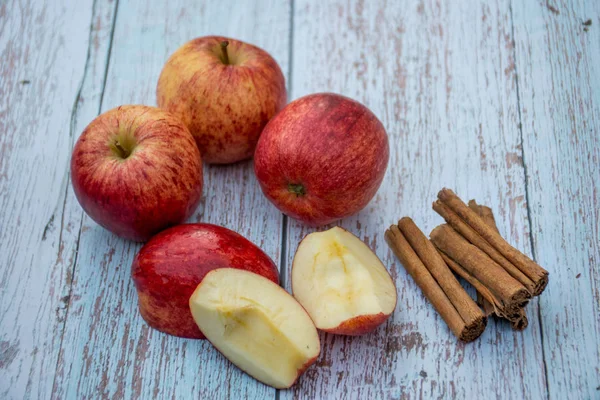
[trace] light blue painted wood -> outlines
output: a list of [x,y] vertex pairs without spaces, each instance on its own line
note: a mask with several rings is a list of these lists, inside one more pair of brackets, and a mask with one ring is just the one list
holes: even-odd
[[[52,390],[64,325],[82,211],[68,194],[68,165],[75,134],[73,124],[76,114],[73,109],[84,75],[93,1],[55,1],[50,4],[37,1],[19,0],[1,3],[0,8],[0,139],[0,399],[49,398]],[[85,101],[92,105],[94,99],[86,96]]]
[[[526,310],[531,323],[523,333],[514,333],[508,323],[491,321],[480,339],[470,344],[459,343],[387,247],[383,239],[384,230],[402,216],[411,216],[426,234],[443,220],[430,208],[438,192],[444,185],[453,188],[465,199],[475,198],[495,209],[501,229],[512,243],[529,254],[529,242],[523,166],[521,156],[509,0],[460,2],[412,1],[376,2],[347,1],[327,2],[296,1],[294,18],[293,98],[317,91],[333,91],[343,93],[364,103],[378,115],[386,127],[390,138],[391,157],[388,172],[375,199],[358,216],[346,219],[340,224],[370,244],[397,280],[398,304],[392,320],[373,334],[358,339],[324,335],[322,358],[291,391],[282,393],[281,398],[322,398],[335,395],[341,398],[520,398],[543,399],[547,395],[536,301]],[[288,233],[289,265],[300,239],[312,230],[292,222]]]
[[[540,299],[541,319],[544,336],[544,353],[548,375],[549,394],[552,399],[585,399],[600,398],[600,80],[600,1],[552,1],[552,10],[545,3],[513,1],[516,43],[516,56],[521,107],[523,143],[526,165],[533,241],[536,260],[550,270],[550,284]],[[590,19],[590,26],[583,25]]]
[[[208,399],[245,398],[263,399],[275,397],[275,390],[256,381],[240,371],[223,357],[206,341],[183,340],[149,329],[138,313],[136,292],[130,278],[130,267],[133,257],[140,246],[120,239],[102,229],[86,217],[83,224],[69,312],[61,361],[62,372],[57,381],[55,395],[60,398],[106,397],[127,398],[204,398]],[[155,104],[155,89],[159,74],[169,55],[185,42],[195,37],[210,34],[222,34],[245,40],[263,47],[275,57],[285,73],[287,69],[290,6],[284,2],[272,1],[246,2],[243,7],[234,1],[202,4],[186,1],[164,3],[119,1],[102,110],[107,110],[121,104]],[[234,229],[262,247],[278,263],[281,232],[281,215],[269,207],[253,177],[251,162],[232,166],[205,168],[204,201],[191,220],[215,223]]]

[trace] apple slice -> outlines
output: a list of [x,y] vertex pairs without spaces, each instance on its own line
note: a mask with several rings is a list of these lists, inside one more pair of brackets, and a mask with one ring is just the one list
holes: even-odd
[[298,302],[289,294],[276,284],[260,275],[243,270],[228,268],[221,268],[209,272],[198,286],[190,298],[190,307],[193,318],[204,335],[224,356],[241,369],[259,381],[276,388],[289,388],[297,379],[316,359],[320,352],[320,343],[317,331],[310,317]]
[[295,255],[292,268],[292,293],[307,311],[318,329],[335,334],[352,335],[360,335],[372,331],[384,322],[394,311],[397,298],[395,286],[387,270],[378,258],[365,243],[349,232],[339,227],[335,227],[327,231],[311,233],[302,240]]

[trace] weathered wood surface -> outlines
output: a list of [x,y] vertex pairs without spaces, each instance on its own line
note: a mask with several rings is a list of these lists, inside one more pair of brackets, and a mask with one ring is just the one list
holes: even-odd
[[80,97],[90,43],[103,43],[104,25],[111,23],[102,12],[92,21],[92,1],[57,1],[52,4],[24,0],[1,3],[0,9],[0,175],[0,398],[49,398],[53,385],[69,301],[69,294],[76,255],[82,212],[71,193],[68,172],[71,148],[79,133],[78,117],[91,118],[97,113],[97,96],[102,92],[101,87],[95,87],[94,96]]
[[551,1],[551,9],[543,2],[515,2],[513,6],[516,52],[524,155],[527,168],[527,182],[533,249],[537,262],[550,268],[550,283],[540,301],[541,322],[543,330],[544,359],[547,372],[548,390],[552,399],[585,399],[600,398],[600,30],[600,1]]
[[[114,237],[85,216],[81,233],[79,251],[74,277],[67,324],[64,335],[58,375],[53,394],[58,398],[110,397],[121,398],[273,398],[275,390],[259,383],[241,372],[220,355],[207,341],[182,340],[149,329],[139,315],[135,290],[130,278],[130,265],[139,245]],[[203,5],[192,2],[181,3],[171,2],[160,5],[154,2],[119,2],[101,111],[126,103],[155,104],[155,88],[160,71],[168,56],[190,38],[210,34],[225,34],[244,38],[263,47],[275,57],[283,68],[287,68],[288,44],[289,5],[279,2],[247,4],[245,8],[235,7],[233,2]],[[215,223],[234,229],[262,247],[274,259],[278,261],[282,215],[268,208],[253,175],[251,162],[235,166],[206,168],[204,200],[191,220]]]
[[[281,397],[322,398],[333,393],[350,398],[453,398],[520,397],[526,392],[529,398],[546,398],[542,345],[535,302],[527,311],[532,322],[524,333],[513,333],[508,324],[492,321],[480,339],[472,344],[460,345],[382,240],[384,230],[402,216],[409,215],[428,234],[442,219],[430,208],[438,190],[444,186],[453,187],[464,199],[475,198],[497,210],[499,223],[513,243],[529,253],[529,242],[523,166],[521,156],[509,1],[449,2],[425,1],[419,4],[409,1],[369,2],[316,2],[296,1],[294,14],[293,97],[324,90],[344,93],[365,103],[381,118],[390,136],[391,158],[386,178],[374,201],[355,217],[344,220],[341,224],[376,249],[378,255],[392,270],[398,289],[398,305],[392,320],[368,337],[352,338],[324,335],[322,358],[300,383]],[[288,237],[288,265],[298,242],[310,230],[291,221]]]
[[[414,1],[307,1],[198,2],[181,0],[166,3],[105,0],[59,3],[22,0],[0,5],[0,249],[0,398],[454,398],[592,398],[600,396],[600,241],[599,202],[600,2],[482,0],[465,2]],[[232,366],[207,343],[170,337],[149,329],[138,315],[135,290],[129,279],[129,265],[139,246],[112,236],[83,215],[67,179],[70,150],[79,133],[100,112],[125,103],[155,104],[155,85],[164,61],[183,42],[204,34],[224,34],[259,44],[276,58],[287,77],[290,100],[315,91],[335,91],[362,101],[378,115],[390,134],[391,158],[387,176],[375,199],[362,213],[339,223],[371,245],[396,278],[399,297],[395,316],[375,333],[358,339],[322,335],[322,356],[292,390],[277,392],[251,379]],[[489,321],[485,334],[474,344],[459,344],[385,245],[382,232],[400,216],[410,215],[426,233],[442,221],[429,207],[441,186],[453,187],[464,199],[473,198],[494,208],[502,234],[552,272],[549,288],[527,308],[530,325],[524,332],[514,333],[507,323]],[[289,290],[289,267],[299,240],[313,229],[283,218],[261,195],[249,162],[232,166],[206,168],[204,200],[191,220],[217,223],[241,232],[284,266],[283,277]]]

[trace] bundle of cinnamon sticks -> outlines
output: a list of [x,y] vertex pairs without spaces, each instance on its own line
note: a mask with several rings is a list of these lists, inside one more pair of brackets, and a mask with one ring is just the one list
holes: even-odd
[[[488,315],[493,315],[509,320],[514,330],[523,330],[528,323],[524,308],[532,297],[541,294],[548,282],[548,272],[503,239],[497,228],[491,209],[472,200],[467,205],[450,189],[442,189],[438,194],[438,200],[433,203],[433,209],[447,221],[432,231],[429,241],[409,217],[405,217],[386,231],[385,238],[391,248],[455,335],[463,341],[471,341],[479,337],[485,328]],[[479,307],[458,282],[452,272],[470,283],[477,291]]]

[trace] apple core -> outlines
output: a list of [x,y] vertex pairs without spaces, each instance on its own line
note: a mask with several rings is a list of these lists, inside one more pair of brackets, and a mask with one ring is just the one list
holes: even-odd
[[394,310],[396,303],[396,291],[395,286],[386,268],[368,246],[358,238],[347,231],[337,226],[327,231],[310,233],[300,244],[294,258],[292,270],[292,282],[293,294],[311,316],[317,328],[333,333],[352,335],[362,334],[372,330],[385,321]]

